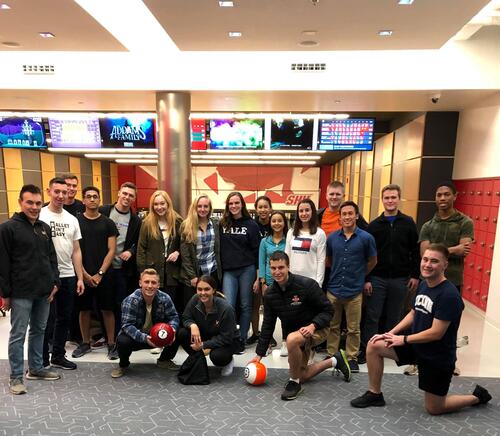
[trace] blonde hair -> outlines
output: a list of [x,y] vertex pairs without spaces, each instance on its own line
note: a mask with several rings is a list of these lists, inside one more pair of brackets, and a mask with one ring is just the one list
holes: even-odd
[[205,194],[201,194],[193,200],[189,208],[186,218],[181,225],[181,233],[187,243],[196,243],[197,239],[199,223],[198,215],[197,210],[198,202],[203,198],[208,199],[210,209],[208,217],[209,218],[211,214],[212,210],[212,204],[210,198]]
[[156,238],[161,238],[158,215],[154,210],[154,201],[156,197],[161,196],[167,204],[167,210],[165,215],[167,226],[166,232],[168,237],[176,237],[176,220],[180,219],[180,215],[174,210],[172,200],[166,191],[160,190],[156,190],[150,198],[149,207],[149,212],[144,221],[143,225],[145,226],[147,234]]

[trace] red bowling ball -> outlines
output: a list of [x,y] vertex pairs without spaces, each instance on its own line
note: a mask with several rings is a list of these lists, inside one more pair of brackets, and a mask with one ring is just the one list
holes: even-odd
[[150,333],[151,341],[158,347],[163,347],[168,346],[172,344],[175,338],[175,332],[173,328],[169,324],[165,323],[157,323],[151,328]]

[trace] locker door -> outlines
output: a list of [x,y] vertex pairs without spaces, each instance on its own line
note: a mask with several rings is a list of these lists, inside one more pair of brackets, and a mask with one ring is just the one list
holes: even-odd
[[485,231],[485,233],[488,229],[488,226],[490,218],[490,207],[488,206],[481,206],[480,213],[479,226],[479,230]]
[[483,196],[483,200],[482,204],[486,206],[488,206],[492,204],[493,189],[493,180],[484,180],[483,183],[483,189],[484,191]]
[[485,256],[488,260],[493,258],[494,247],[495,241],[495,234],[491,233],[486,233],[485,236],[485,245],[486,243],[485,250]]
[[489,214],[488,227],[487,231],[494,234],[496,233],[498,216],[498,208],[494,206],[491,206],[489,210]]
[[500,179],[497,179],[493,181],[493,187],[491,204],[497,206],[500,204]]
[[465,300],[472,302],[472,294],[473,280],[472,276],[466,275],[464,277],[464,282],[462,288],[462,295]]
[[[477,231],[476,234],[476,243],[475,245],[476,249],[475,254],[480,257],[484,257],[486,248],[486,232],[482,231]],[[476,258],[476,263],[477,261],[477,256]]]
[[473,282],[472,290],[471,301],[476,307],[480,307],[479,303],[480,299],[481,287],[481,281],[477,279],[474,279]]

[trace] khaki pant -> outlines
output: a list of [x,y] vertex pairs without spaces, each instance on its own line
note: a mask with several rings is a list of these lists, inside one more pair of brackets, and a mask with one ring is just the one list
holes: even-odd
[[317,331],[309,338],[307,338],[303,347],[302,361],[301,364],[302,369],[305,369],[308,365],[309,360],[311,353],[311,349],[322,343],[327,339],[330,328],[326,327]]
[[327,296],[332,305],[334,310],[334,315],[330,324],[330,330],[327,339],[327,351],[328,355],[333,355],[338,351],[340,339],[340,328],[343,311],[346,315],[347,330],[346,347],[346,353],[348,360],[357,360],[360,344],[360,323],[362,311],[362,292],[352,298],[341,299],[334,296],[328,291]]

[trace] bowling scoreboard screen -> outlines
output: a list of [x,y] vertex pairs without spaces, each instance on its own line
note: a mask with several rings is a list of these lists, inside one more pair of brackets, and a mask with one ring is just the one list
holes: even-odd
[[294,119],[280,119],[276,118],[271,120],[271,149],[300,150],[312,150],[314,119],[306,119],[302,118]]
[[264,119],[211,119],[207,121],[206,131],[208,148],[213,149],[246,149],[261,150],[264,146]]
[[331,119],[319,119],[317,149],[327,151],[370,151],[373,147],[374,129],[375,119],[347,119],[343,120]]
[[0,117],[0,147],[5,148],[18,148],[35,149],[46,148],[47,144],[44,124],[42,118],[34,117]]
[[71,116],[49,117],[49,127],[51,138],[51,146],[54,148],[101,148],[101,137],[99,127],[99,121],[97,117],[80,117],[73,115]]
[[154,119],[140,114],[127,114],[127,116],[115,117],[99,118],[100,129],[101,133],[102,145],[105,148],[155,148],[155,136],[156,132]]

